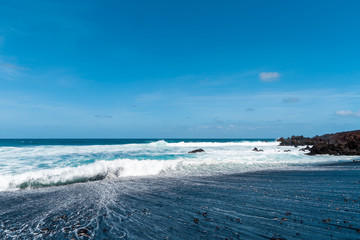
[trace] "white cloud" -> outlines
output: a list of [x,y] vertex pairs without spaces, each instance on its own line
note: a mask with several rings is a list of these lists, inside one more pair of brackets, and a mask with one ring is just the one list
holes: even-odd
[[259,74],[259,77],[261,81],[266,82],[271,82],[275,81],[279,79],[281,75],[277,72],[263,72]]
[[341,111],[337,111],[336,114],[336,115],[346,117],[360,117],[360,111],[356,112],[355,112],[348,110],[339,110]]

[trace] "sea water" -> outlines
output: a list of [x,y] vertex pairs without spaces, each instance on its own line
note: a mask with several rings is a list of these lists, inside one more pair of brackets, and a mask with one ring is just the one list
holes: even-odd
[[[309,156],[299,147],[282,147],[273,139],[183,139],[55,140],[0,140],[0,239],[59,239],[178,239],[358,239],[360,235],[360,165],[352,161],[356,156],[331,156],[327,155]],[[187,152],[201,147],[205,152],[191,154]],[[263,151],[252,151],[255,147]]]
[[[281,147],[275,139],[136,139],[44,139],[40,140],[32,139],[0,140],[0,191],[4,191],[54,186],[105,179],[116,179],[130,177],[155,177],[209,176],[249,172],[274,169],[291,169],[306,168],[323,163],[329,163],[351,159],[351,157],[325,155],[321,156],[307,156],[306,152],[294,147]],[[191,154],[187,152],[201,147],[206,152]],[[256,148],[263,150],[258,152],[252,150]]]

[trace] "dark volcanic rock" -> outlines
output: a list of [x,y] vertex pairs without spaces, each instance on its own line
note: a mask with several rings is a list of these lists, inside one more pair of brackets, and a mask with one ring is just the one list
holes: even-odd
[[193,153],[206,152],[204,150],[200,148],[201,149],[197,149],[187,152],[189,153]]
[[291,146],[308,145],[312,145],[313,141],[313,138],[309,138],[301,136],[293,136],[290,138],[285,139],[282,137],[277,140],[280,142],[280,146]]
[[308,145],[304,148],[299,149],[299,151],[310,151],[311,149],[309,145]]
[[360,155],[360,130],[355,131],[343,132],[332,134],[327,134],[320,136],[316,136],[312,138],[309,138],[301,136],[293,136],[290,138],[279,138],[280,146],[291,146],[308,145],[312,145],[311,149],[308,147],[299,150],[310,150],[309,155],[323,154],[338,155]]
[[264,150],[260,149],[259,149],[255,147],[252,151],[261,152]]

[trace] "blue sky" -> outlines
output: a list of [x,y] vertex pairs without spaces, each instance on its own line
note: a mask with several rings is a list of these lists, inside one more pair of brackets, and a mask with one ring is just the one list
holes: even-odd
[[248,138],[288,136],[301,134],[308,136],[360,128],[360,1],[354,1],[136,1],[14,1],[0,1],[0,138],[129,138],[213,137]]

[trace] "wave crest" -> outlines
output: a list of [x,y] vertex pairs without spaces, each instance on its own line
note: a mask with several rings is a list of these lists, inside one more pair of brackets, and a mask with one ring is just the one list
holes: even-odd
[[[168,142],[161,140],[147,143],[136,144],[90,146],[40,146],[21,148],[2,148],[0,152],[0,158],[5,160],[0,173],[0,191],[24,189],[63,185],[82,182],[125,177],[152,176],[160,175],[167,176],[202,175],[227,174],[278,168],[290,168],[296,166],[302,166],[346,159],[352,157],[322,156],[309,157],[294,147],[279,147],[277,142],[273,141],[267,142],[262,141],[216,142]],[[198,154],[187,154],[187,152],[197,148],[204,148],[206,152]],[[255,152],[251,150],[255,147],[260,148],[264,152]],[[291,151],[284,152],[285,149],[291,149]],[[44,164],[49,169],[44,169]]]
[[52,186],[57,186],[90,181],[101,180],[107,178],[131,177],[140,176],[145,176],[158,175],[175,169],[179,161],[146,160],[142,161],[125,159],[119,159],[112,161],[98,161],[92,164],[75,167],[70,167],[35,171],[16,175],[0,176],[0,191],[32,188],[36,188]]

